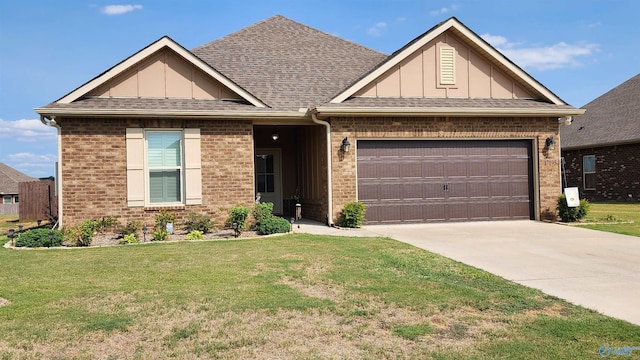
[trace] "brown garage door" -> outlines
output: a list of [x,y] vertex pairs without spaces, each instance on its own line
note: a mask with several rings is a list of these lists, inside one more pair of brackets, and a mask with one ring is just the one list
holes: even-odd
[[462,141],[416,140],[357,140],[358,199],[367,205],[366,223],[396,223],[524,219],[533,219],[533,199],[531,141],[523,140],[474,140]]

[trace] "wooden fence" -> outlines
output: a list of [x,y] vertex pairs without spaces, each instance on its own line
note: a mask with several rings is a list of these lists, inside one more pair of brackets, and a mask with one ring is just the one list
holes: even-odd
[[19,221],[40,220],[50,220],[58,217],[58,202],[55,193],[55,182],[51,180],[42,180],[38,181],[24,182],[19,183]]
[[18,214],[19,212],[19,204],[17,203],[15,204],[0,204],[0,215]]

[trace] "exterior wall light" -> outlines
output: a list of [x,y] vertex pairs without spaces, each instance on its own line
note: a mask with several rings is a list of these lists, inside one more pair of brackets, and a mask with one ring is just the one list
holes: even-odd
[[546,147],[550,150],[555,150],[556,143],[554,137],[552,136],[548,137],[547,136],[545,143]]
[[273,131],[273,132],[271,136],[272,136],[273,141],[277,141],[279,139],[279,135],[276,130],[275,127]]
[[348,153],[350,149],[350,142],[349,142],[347,137],[345,137],[342,141],[340,149],[343,153]]

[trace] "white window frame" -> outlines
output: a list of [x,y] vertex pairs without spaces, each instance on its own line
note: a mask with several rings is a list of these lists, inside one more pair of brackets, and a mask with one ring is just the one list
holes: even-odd
[[[586,190],[596,190],[595,186],[596,162],[596,156],[594,155],[584,155],[583,158],[582,170],[583,182],[583,188]],[[594,187],[587,187],[587,183],[586,179],[587,175],[590,175],[593,174],[594,180]],[[585,164],[587,160],[588,159],[593,159],[593,171],[591,171],[587,172],[586,169]]]
[[[12,204],[13,202],[13,196],[11,195],[5,195],[4,194],[2,203],[5,204]],[[7,201],[8,198],[8,203]]]
[[[178,206],[185,205],[185,188],[186,184],[185,169],[185,160],[184,131],[180,129],[157,129],[145,129],[144,134],[145,145],[144,146],[144,165],[145,187],[145,206],[151,207],[164,206]],[[160,132],[171,133],[180,133],[180,166],[156,168],[149,167],[148,144],[148,137],[149,133],[162,133]],[[180,170],[180,201],[176,202],[151,202],[150,171],[155,169],[170,170]]]

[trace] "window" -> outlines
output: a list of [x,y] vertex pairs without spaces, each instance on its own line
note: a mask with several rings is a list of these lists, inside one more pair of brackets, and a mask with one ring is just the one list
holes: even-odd
[[10,195],[6,195],[4,196],[3,197],[3,204],[11,204],[12,202],[12,196]]
[[146,135],[147,139],[147,162],[149,199],[149,203],[153,204],[162,203],[177,203],[182,202],[182,178],[183,172],[182,163],[182,131],[147,131]]
[[592,189],[592,190],[596,188],[596,159],[595,155],[583,156],[583,179],[584,189]]
[[14,203],[19,203],[19,197],[20,196],[16,195],[14,197]]
[[127,203],[128,207],[194,205],[202,204],[200,129],[195,129],[165,130],[157,129],[147,130],[140,128],[126,128]]
[[273,155],[258,155],[256,162],[256,186],[257,192],[263,193],[268,192],[275,192],[275,183],[274,162]]

